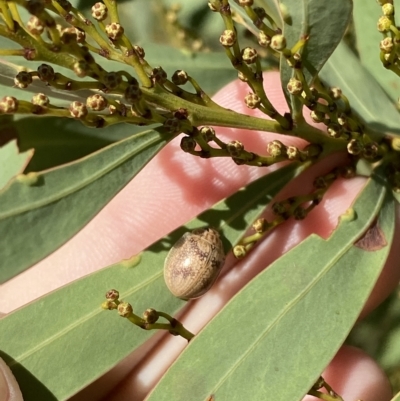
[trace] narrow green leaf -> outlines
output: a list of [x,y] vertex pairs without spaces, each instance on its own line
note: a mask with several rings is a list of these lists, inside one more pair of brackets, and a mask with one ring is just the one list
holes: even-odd
[[377,131],[384,133],[400,135],[399,120],[400,122],[400,114],[393,103],[373,77],[362,65],[359,60],[352,52],[347,45],[341,42],[320,73],[321,78],[326,81],[332,86],[337,86],[341,88],[345,96],[350,100],[350,104],[364,122]]
[[291,164],[256,181],[216,205],[186,225],[162,239],[138,256],[95,273],[58,290],[19,310],[0,320],[0,355],[10,366],[18,381],[26,401],[64,400],[103,374],[145,341],[152,334],[131,325],[123,319],[119,318],[116,312],[102,311],[100,307],[105,292],[111,288],[118,289],[123,299],[132,303],[135,311],[139,314],[150,306],[174,315],[185,302],[172,296],[166,287],[163,278],[163,261],[171,245],[188,229],[207,226],[219,227],[223,235],[226,250],[236,243],[243,233],[262,211],[267,203],[295,176],[305,168]]
[[[18,143],[21,150],[34,148],[35,152],[33,157],[27,168],[26,172],[35,171],[41,171],[74,161],[101,149],[110,144],[132,136],[143,131],[145,128],[128,124],[123,124],[113,125],[104,129],[95,129],[87,127],[80,122],[74,119],[70,119],[51,117],[43,118],[31,117],[29,116],[18,120],[13,123],[13,129],[17,132],[18,138]],[[147,128],[147,130],[155,127],[155,125]]]
[[[394,206],[391,196],[384,202],[386,190],[382,184],[383,177],[373,176],[351,209],[343,216],[337,229],[327,242],[313,234],[260,274],[232,299],[228,304],[191,342],[150,395],[148,401],[163,400],[185,401],[189,399],[204,400],[212,393],[217,400],[241,401],[245,399],[271,401],[299,401],[315,382],[347,336],[382,269],[392,242],[394,227]],[[373,222],[383,205],[378,224],[388,244],[378,251],[369,252],[353,245]]]
[[[286,15],[284,19],[283,32],[287,42],[287,46],[290,50],[300,40],[309,37],[303,48],[299,50],[301,54],[303,69],[306,81],[310,85],[334,50],[342,38],[349,23],[352,11],[352,4],[351,0],[340,0],[325,2],[318,0],[280,0],[280,4]],[[286,60],[282,55],[280,64],[281,72],[281,80],[285,95],[289,105],[296,115],[301,115],[302,106],[300,101],[296,97],[289,94],[286,87],[289,80],[294,75],[294,69],[288,65]]]
[[165,144],[170,137],[154,130],[142,132],[73,163],[42,173],[32,173],[12,182],[4,191],[0,192],[0,235],[2,239],[0,243],[0,282],[7,280],[46,256],[70,238],[98,213],[105,204],[137,174],[143,167]]
[[[353,15],[356,37],[356,43],[360,58],[363,65],[383,88],[393,101],[396,101],[400,93],[400,81],[398,76],[392,72],[384,68],[380,59],[380,53],[379,44],[382,39],[382,34],[378,31],[377,26],[378,19],[382,16],[382,9],[377,2],[367,2],[363,0],[354,0],[354,8]],[[400,6],[400,1],[394,2],[397,10]]]
[[9,142],[0,148],[0,190],[5,187],[8,182],[14,177],[18,174],[22,173],[25,167],[33,155],[33,150],[31,149],[19,154],[19,151],[16,140],[14,140]]

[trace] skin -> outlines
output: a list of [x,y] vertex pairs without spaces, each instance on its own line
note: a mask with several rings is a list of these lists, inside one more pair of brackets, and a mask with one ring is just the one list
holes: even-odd
[[[274,168],[254,168],[236,165],[229,159],[203,160],[184,153],[179,149],[180,137],[165,148],[76,236],[46,259],[3,285],[1,290],[0,311],[9,312],[46,293],[84,275],[133,255],[226,196]],[[338,179],[331,187],[321,203],[303,222],[290,220],[276,229],[272,235],[257,246],[247,258],[238,262],[229,255],[220,277],[212,289],[202,298],[189,302],[178,317],[190,332],[196,333],[213,317],[234,294],[266,266],[313,232],[327,238],[335,227],[339,216],[346,211],[366,181],[359,177],[350,180]],[[129,401],[142,401],[186,345],[186,340],[158,332],[154,337],[128,357],[111,371],[74,397],[73,401],[88,400]],[[391,399],[390,385],[383,372],[371,358],[361,351],[350,347],[342,347],[323,375],[329,384],[347,401],[387,401]],[[400,277],[400,268],[396,250],[392,249],[382,274],[362,313],[362,317],[371,311],[396,287]],[[305,143],[298,139],[271,134],[221,128],[217,130],[219,136],[242,141],[246,149],[265,154],[266,143],[278,138],[285,143],[301,146]],[[279,195],[279,199],[309,191],[314,177],[326,172],[339,163],[345,162],[347,156],[339,153],[327,159],[292,183]],[[233,82],[213,97],[221,105],[248,114],[259,114],[247,109],[242,99],[249,91],[242,82]],[[270,99],[280,113],[287,111],[277,72],[265,75],[265,85]],[[394,244],[400,239],[400,213],[397,209],[397,223]],[[306,396],[305,401],[315,401],[315,397]],[[0,401],[17,399],[3,397]],[[148,185],[157,181],[157,186]]]

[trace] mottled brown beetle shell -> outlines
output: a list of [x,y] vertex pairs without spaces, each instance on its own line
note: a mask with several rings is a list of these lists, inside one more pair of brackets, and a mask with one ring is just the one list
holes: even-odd
[[225,256],[222,243],[219,235],[217,231],[211,228],[197,229],[184,234],[174,245],[169,252],[165,260],[164,267],[164,278],[167,286],[174,296],[184,299],[196,298],[199,297],[209,290],[218,276],[224,264]]

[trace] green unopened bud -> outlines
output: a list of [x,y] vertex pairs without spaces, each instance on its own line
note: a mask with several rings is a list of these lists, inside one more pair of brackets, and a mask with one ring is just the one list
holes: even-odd
[[126,101],[132,104],[137,103],[142,97],[142,92],[136,79],[134,79],[126,88],[124,93],[124,97]]
[[120,38],[124,33],[124,29],[119,23],[113,22],[113,23],[106,25],[105,29],[106,33],[109,38],[110,39],[114,41]]
[[192,137],[188,136],[184,136],[181,140],[180,145],[181,149],[185,152],[191,152],[195,150],[197,144],[195,140]]
[[333,99],[337,100],[341,98],[342,94],[342,90],[338,87],[331,87],[330,90],[330,95],[331,95]]
[[355,139],[351,139],[347,145],[348,154],[349,153],[353,155],[358,155],[362,152],[363,148],[363,145],[359,140]]
[[367,159],[371,160],[375,159],[378,156],[379,148],[378,144],[375,142],[370,142],[366,144],[365,144],[364,148],[362,151],[362,156]]
[[289,160],[296,160],[300,159],[301,155],[301,153],[298,148],[297,148],[294,146],[288,146],[287,149],[287,156]]
[[252,64],[256,62],[258,57],[257,51],[253,48],[249,47],[247,47],[241,50],[243,51],[241,52],[243,61],[247,64]]
[[378,31],[382,32],[386,32],[390,30],[390,26],[392,25],[392,22],[390,18],[386,16],[381,16],[378,21],[377,26]]
[[383,52],[387,53],[391,53],[393,49],[394,43],[393,45],[393,40],[391,37],[387,37],[381,41],[380,44],[380,48]]
[[49,105],[50,101],[48,97],[44,94],[42,93],[38,93],[33,96],[31,102],[33,103],[31,104],[37,105],[42,107],[46,107]]
[[0,104],[0,113],[10,114],[14,113],[18,111],[19,101],[15,97],[7,96],[6,96],[1,99]]
[[250,94],[246,95],[244,100],[247,107],[251,108],[249,109],[254,109],[259,107],[261,103],[261,99],[257,94],[253,93],[248,93]]
[[248,80],[246,76],[240,71],[238,73],[238,78],[243,82],[247,82]]
[[287,89],[290,94],[295,95],[299,95],[302,93],[303,89],[302,82],[299,80],[295,78],[290,78],[288,83],[287,85]]
[[101,305],[102,309],[108,310],[112,310],[117,309],[118,305],[114,302],[110,300],[105,300]]
[[258,44],[259,42],[260,46],[267,47],[270,45],[271,41],[271,37],[267,35],[262,31],[260,31],[259,33],[258,40]]
[[106,19],[107,17],[108,10],[104,3],[101,2],[97,2],[92,6],[91,11],[93,18],[97,20],[98,21],[102,21]]
[[176,85],[183,85],[187,83],[188,79],[188,74],[183,70],[177,70],[173,75],[171,79],[172,79],[172,82]]
[[236,42],[236,35],[234,31],[232,30],[225,30],[220,37],[220,43],[225,47],[232,47]]
[[209,127],[205,126],[207,127],[202,127],[199,131],[202,136],[205,140],[207,142],[213,141],[215,137],[215,130],[211,127]]
[[121,317],[129,317],[133,312],[133,310],[132,305],[127,302],[123,302],[118,305],[118,312]]
[[25,71],[20,71],[16,76],[14,79],[14,82],[17,87],[21,89],[27,88],[32,82],[32,76],[29,72]]
[[393,4],[389,3],[387,3],[382,6],[382,11],[385,17],[386,16],[390,16],[394,15],[394,8]]
[[245,246],[241,245],[236,245],[233,249],[233,253],[235,257],[235,258],[240,259],[244,258],[246,255],[246,250]]
[[148,324],[152,324],[156,323],[159,317],[159,316],[158,312],[154,309],[152,308],[148,308],[150,309],[146,309],[146,310],[143,314],[143,318]]
[[106,98],[99,94],[95,94],[93,95],[88,97],[86,101],[86,103],[87,107],[95,111],[101,111],[105,109],[107,107],[108,103]]
[[299,206],[300,207],[295,208],[293,212],[293,216],[295,220],[302,220],[307,216],[307,212],[303,207]]
[[253,9],[258,18],[262,21],[266,16],[267,14],[264,8],[260,7],[254,7]]
[[167,131],[168,132],[172,134],[179,133],[181,130],[181,123],[179,119],[177,118],[168,118],[163,124]]
[[340,138],[343,132],[342,127],[338,124],[331,123],[330,125],[329,123],[327,130],[329,135],[334,138]]
[[71,116],[77,119],[81,119],[86,117],[88,113],[88,110],[85,104],[81,102],[77,101],[75,101],[71,103],[69,107],[69,111]]
[[49,82],[53,81],[55,77],[55,73],[53,68],[50,65],[46,64],[41,64],[38,68],[37,70],[39,79],[45,82]]
[[285,49],[286,47],[286,41],[285,37],[281,34],[276,34],[278,35],[274,35],[271,39],[270,47],[275,50],[277,51],[281,51]]
[[324,122],[325,118],[325,114],[322,112],[313,110],[313,111],[310,112],[310,116],[315,123],[319,123]]
[[113,289],[112,289],[108,291],[107,292],[105,296],[107,300],[115,301],[119,299],[119,292],[117,290]]
[[113,90],[117,88],[121,83],[122,82],[122,78],[120,74],[116,72],[109,72],[105,74],[103,80],[104,85],[109,89]]
[[227,150],[231,157],[239,157],[243,150],[244,150],[244,146],[243,145],[240,141],[235,140],[227,143]]
[[44,25],[40,19],[35,16],[31,16],[26,25],[27,30],[32,34],[35,35],[40,35],[43,33],[44,29]]
[[277,140],[275,140],[267,144],[267,150],[270,155],[274,157],[280,157],[278,156],[286,155],[287,149],[285,145],[281,142]]
[[167,74],[164,69],[160,66],[160,67],[153,68],[151,75],[151,77],[154,81],[155,82],[162,84],[166,82],[167,78]]
[[265,230],[268,224],[267,220],[264,218],[259,218],[254,222],[252,226],[254,230],[258,233],[263,233]]

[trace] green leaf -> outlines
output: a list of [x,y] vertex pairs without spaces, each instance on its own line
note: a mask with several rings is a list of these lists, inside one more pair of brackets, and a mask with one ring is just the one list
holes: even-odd
[[[339,43],[342,38],[349,23],[352,11],[352,4],[351,0],[340,0],[325,2],[318,0],[280,0],[281,9],[284,9],[287,15],[284,19],[283,32],[289,49],[296,45],[298,41],[307,36],[310,36],[304,47],[300,50],[304,75],[309,86]],[[282,55],[280,64],[281,72],[281,81],[288,104],[297,116],[302,115],[302,106],[297,97],[290,95],[287,89],[287,83],[294,73],[294,69],[288,65],[286,60]]]
[[49,254],[75,234],[100,211],[102,207],[140,171],[143,167],[165,144],[170,137],[154,130],[140,133],[75,162],[43,173],[30,173],[15,180],[0,194],[0,235],[2,240],[0,244],[1,263],[0,268],[0,282],[4,282]]
[[320,73],[321,78],[326,81],[332,86],[337,86],[341,88],[345,96],[349,99],[351,107],[355,110],[361,119],[373,129],[382,133],[395,134],[400,135],[399,120],[400,122],[400,114],[393,103],[373,77],[362,65],[346,44],[342,42],[330,58]]
[[[384,68],[380,59],[380,53],[379,44],[382,39],[382,35],[376,28],[378,20],[382,15],[382,9],[377,2],[367,2],[363,0],[354,0],[354,7],[353,16],[356,35],[356,43],[360,59],[363,65],[371,74],[383,88],[393,101],[396,101],[400,93],[400,81],[398,76],[394,73]],[[395,7],[400,8],[400,1],[395,2]]]
[[123,124],[113,125],[103,129],[95,129],[85,126],[79,121],[71,119],[52,117],[44,118],[30,117],[21,118],[13,123],[13,128],[17,133],[19,146],[21,150],[35,148],[35,153],[25,172],[36,171],[40,171],[62,165],[79,159],[119,140],[125,139],[135,134],[143,131],[143,127],[135,126],[128,124]]
[[256,181],[219,203],[190,222],[159,241],[138,256],[97,272],[60,289],[19,310],[0,320],[0,355],[10,366],[22,390],[25,401],[64,400],[103,374],[148,339],[151,333],[132,326],[125,320],[119,318],[116,312],[101,311],[102,294],[111,288],[119,289],[122,298],[133,305],[135,312],[140,313],[150,306],[174,315],[185,302],[173,297],[164,284],[163,275],[163,262],[170,247],[188,229],[207,226],[218,227],[222,233],[226,250],[232,247],[275,195],[305,167],[291,164]]
[[27,165],[33,154],[33,150],[32,149],[25,151],[27,152],[20,153],[17,144],[15,140],[9,142],[0,148],[0,190],[5,187],[10,180],[18,174],[22,173],[26,165]]
[[[278,260],[254,279],[232,299],[218,315],[192,340],[147,399],[151,401],[170,400],[173,393],[173,401],[204,400],[212,393],[217,400],[230,400],[299,401],[315,382],[347,336],[381,271],[391,245],[394,228],[394,203],[389,196],[384,203],[386,191],[381,176],[374,176],[368,183],[354,205],[341,219],[339,226],[327,241],[313,235]],[[388,244],[381,249],[371,253],[353,245],[369,227],[383,206],[378,223]]]

